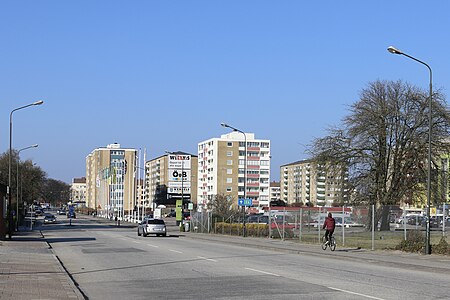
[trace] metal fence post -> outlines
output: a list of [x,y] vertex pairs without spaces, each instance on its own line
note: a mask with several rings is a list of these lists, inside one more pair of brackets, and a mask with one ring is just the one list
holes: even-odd
[[376,205],[372,204],[372,252],[374,249],[375,231],[375,206]]
[[299,226],[300,224],[299,229],[299,241],[301,241],[302,235],[302,224],[303,224],[302,222],[303,208],[300,208],[300,217]]
[[318,222],[318,240],[320,244],[321,242],[321,207],[319,207]]
[[271,238],[272,236],[272,224],[271,226],[272,222],[271,223],[272,219],[271,207],[269,207],[269,218],[268,216],[269,222],[269,234],[268,238]]
[[342,246],[345,246],[345,205],[343,205],[342,210]]

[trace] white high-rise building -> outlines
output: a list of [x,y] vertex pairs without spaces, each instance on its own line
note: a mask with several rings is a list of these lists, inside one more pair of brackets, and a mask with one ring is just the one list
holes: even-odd
[[[215,195],[222,194],[230,197],[237,206],[238,199],[245,198],[252,199],[253,206],[256,210],[269,205],[270,197],[270,140],[263,140],[255,139],[254,133],[245,133],[245,138],[243,133],[239,132],[232,132],[223,135],[219,138],[214,138],[198,143],[198,189],[197,196],[199,209],[204,209]],[[247,158],[244,157],[247,152]],[[245,167],[245,161],[248,165]],[[245,177],[245,168],[247,173]],[[246,139],[247,145],[244,144]]]

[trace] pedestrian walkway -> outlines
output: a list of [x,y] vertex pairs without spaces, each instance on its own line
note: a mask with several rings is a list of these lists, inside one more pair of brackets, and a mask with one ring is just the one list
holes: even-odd
[[83,295],[78,290],[54,254],[52,250],[42,236],[39,230],[31,231],[26,231],[23,229],[14,235],[11,240],[0,241],[0,299],[4,300],[33,299],[84,299]]

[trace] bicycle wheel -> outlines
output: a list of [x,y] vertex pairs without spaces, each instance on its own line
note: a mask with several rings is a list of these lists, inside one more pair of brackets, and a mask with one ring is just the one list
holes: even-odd
[[331,251],[335,251],[336,247],[336,241],[334,237],[333,236],[330,240],[330,249]]
[[327,247],[326,240],[325,236],[322,237],[322,242],[321,246],[323,250],[326,250]]

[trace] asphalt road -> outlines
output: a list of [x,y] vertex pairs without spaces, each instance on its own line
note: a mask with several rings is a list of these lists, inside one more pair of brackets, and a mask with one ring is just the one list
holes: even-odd
[[42,232],[58,257],[87,299],[350,299],[450,299],[450,274],[438,269],[413,267],[406,264],[387,264],[348,258],[336,255],[315,253],[302,253],[296,254],[268,249],[261,249],[210,240],[200,240],[181,235],[176,227],[169,227],[168,237],[137,237],[136,228],[122,226],[118,228],[96,222],[90,217],[78,216],[69,227],[67,219],[61,218],[59,224],[44,225]]

